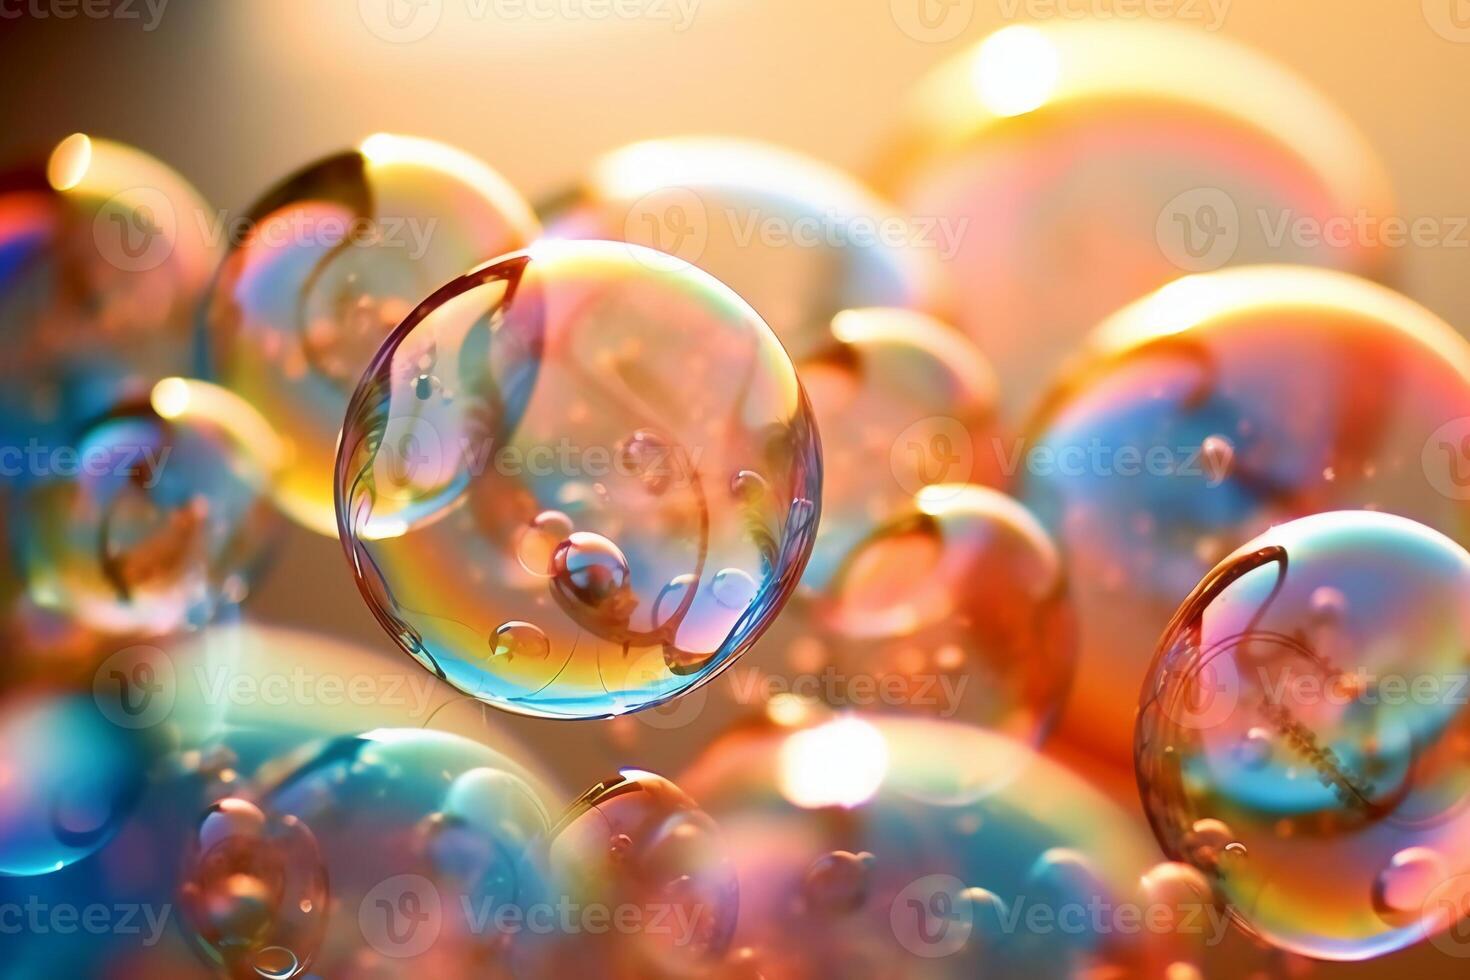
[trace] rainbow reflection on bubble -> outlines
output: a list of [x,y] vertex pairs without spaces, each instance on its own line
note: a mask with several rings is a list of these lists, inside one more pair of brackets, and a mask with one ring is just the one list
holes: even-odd
[[693,136],[644,141],[623,147],[597,159],[585,181],[543,210],[548,238],[621,240],[657,249],[705,269],[747,299],[797,358],[825,345],[832,316],[847,308],[896,307],[941,312],[937,258],[948,244],[934,227],[916,226],[854,178],[819,161],[782,148],[748,140]]
[[102,412],[119,398],[143,395],[157,379],[187,369],[191,321],[219,252],[206,231],[213,214],[198,192],[173,170],[147,154],[124,144],[76,133],[57,144],[48,159],[0,175],[0,331],[7,352],[0,360],[0,447],[6,447],[6,479],[13,482],[44,475],[18,469],[10,450],[35,443],[52,450],[65,432]]
[[871,681],[881,708],[971,722],[1036,745],[1050,730],[1070,689],[1076,653],[1077,630],[1061,558],[1049,535],[1022,505],[997,491],[972,485],[936,484],[921,489],[911,502],[854,547],[815,604],[835,671],[853,686],[860,677]]
[[956,284],[956,322],[978,342],[1003,375],[1008,408],[1028,406],[1070,350],[1098,320],[1182,274],[1253,263],[1304,263],[1381,278],[1389,263],[1383,221],[1394,209],[1385,171],[1372,147],[1340,111],[1298,77],[1263,56],[1218,35],[1156,23],[1072,22],[1007,26],[940,68],[920,87],[908,124],[880,168],[879,186],[911,213],[966,222],[957,254],[943,265]]
[[[707,746],[678,782],[719,825],[739,878],[741,905],[734,945],[749,973],[773,980],[844,976],[940,978],[1004,977],[1161,976],[1169,965],[1195,962],[1201,939],[1175,928],[1180,912],[1212,902],[1207,893],[1151,888],[1143,877],[1156,855],[1141,827],[1081,779],[1009,738],[950,721],[813,713],[787,726],[766,721],[737,727]],[[1118,929],[1114,914],[1152,912],[1157,928]],[[1080,911],[1090,907],[1103,910],[1101,918]]]
[[74,479],[50,480],[31,488],[21,508],[24,519],[15,531],[27,601],[35,607],[72,620],[97,633],[107,635],[159,635],[208,622],[222,604],[243,600],[271,549],[279,525],[267,495],[274,453],[270,428],[234,395],[207,383],[172,377],[159,382],[146,402],[120,404],[83,431],[76,443],[78,474]]
[[385,629],[420,663],[467,694],[515,712],[553,717],[608,717],[656,704],[713,677],[756,640],[794,587],[809,553],[818,517],[821,460],[809,409],[791,363],[767,326],[738,296],[692,266],[642,247],[606,242],[548,242],[484,266],[444,286],[413,313],[385,344],[351,401],[338,463],[338,511],[344,545],[363,595]]
[[1359,961],[1429,938],[1454,944],[1450,952],[1464,956],[1463,939],[1449,930],[1466,911],[1470,892],[1470,714],[1464,693],[1470,676],[1470,554],[1443,535],[1401,517],[1362,511],[1324,513],[1283,524],[1249,542],[1214,569],[1180,608],[1162,642],[1144,687],[1135,750],[1140,790],[1158,838],[1168,854],[1205,872],[1247,925],[1278,947],[1322,959]]
[[1242,543],[1282,520],[1335,509],[1377,509],[1410,517],[1463,542],[1470,540],[1461,443],[1470,417],[1470,346],[1445,323],[1411,301],[1383,287],[1340,273],[1296,267],[1257,267],[1184,278],[1125,309],[1099,327],[1084,361],[1051,394],[1028,426],[1017,494],[1056,537],[1066,560],[1083,632],[1078,679],[1062,730],[1121,761],[1129,750],[1133,703],[1150,654],[1175,608],[1211,566]]
[[211,377],[253,406],[276,430],[289,451],[274,485],[278,504],[294,520],[325,535],[335,534],[332,506],[332,463],[346,401],[384,338],[430,291],[474,265],[527,244],[539,231],[534,215],[499,175],[475,158],[442,143],[379,133],[355,148],[320,160],[291,175],[253,204],[243,221],[231,223],[232,246],[213,285],[201,340]]
[[472,965],[506,967],[510,946],[525,934],[502,925],[527,921],[507,914],[543,892],[530,851],[548,828],[542,788],[514,762],[483,745],[444,732],[409,729],[378,729],[304,747],[264,764],[245,797],[219,802],[204,816],[180,887],[198,950],[211,962],[257,969],[268,963],[288,978],[310,970],[322,975],[422,976],[424,969],[462,976]]

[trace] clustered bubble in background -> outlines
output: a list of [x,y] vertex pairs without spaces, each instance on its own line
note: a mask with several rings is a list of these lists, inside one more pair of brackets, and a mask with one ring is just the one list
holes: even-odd
[[[1034,978],[1297,976],[1415,948],[1470,956],[1470,493],[1461,470],[1470,417],[1470,342],[1399,291],[1381,248],[1282,248],[1260,240],[1161,248],[1172,214],[1283,210],[1321,220],[1393,209],[1384,166],[1337,108],[1267,58],[1218,38],[1153,25],[1007,27],[934,71],[867,174],[851,175],[782,147],[721,135],[644,139],[600,155],[574,184],[534,207],[487,162],[436,140],[380,133],[282,177],[249,204],[239,235],[212,243],[190,219],[208,207],[186,180],[142,150],[78,133],[0,178],[0,451],[31,464],[0,484],[0,902],[19,911],[79,901],[163,911],[135,933],[15,936],[4,958],[15,976],[205,977]],[[260,582],[293,573],[276,545],[295,528],[337,539],[377,648],[260,622],[250,605]],[[593,733],[605,777],[575,786],[555,749],[509,732],[504,713]],[[935,218],[925,244],[885,235],[909,214]],[[301,702],[289,685],[343,682],[330,707]],[[679,765],[645,769],[652,746]]]

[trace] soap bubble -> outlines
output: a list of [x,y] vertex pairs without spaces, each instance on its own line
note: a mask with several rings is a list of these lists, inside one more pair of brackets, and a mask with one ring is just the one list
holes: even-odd
[[191,321],[218,253],[207,233],[210,210],[197,191],[169,167],[143,152],[120,143],[76,133],[57,144],[49,159],[0,175],[0,330],[7,347],[0,365],[0,447],[7,447],[7,480],[22,483],[49,475],[12,458],[12,450],[51,449],[67,434],[123,398],[145,396],[154,381],[189,369]]
[[1173,611],[1209,568],[1239,545],[1277,522],[1335,509],[1371,509],[1407,516],[1462,541],[1470,541],[1470,510],[1455,489],[1466,461],[1455,433],[1470,417],[1470,346],[1444,322],[1395,292],[1345,274],[1299,267],[1256,267],[1181,278],[1101,324],[1082,364],[1064,378],[1028,426],[1017,494],[1056,537],[1066,561],[1082,631],[1078,678],[1061,730],[1114,759],[1125,760],[1131,739],[1132,707],[1149,655]]
[[[910,221],[851,176],[818,161],[775,146],[731,138],[685,137],[634,142],[596,160],[587,179],[543,211],[548,238],[617,240],[647,246],[705,269],[747,299],[796,358],[825,345],[831,319],[842,310],[865,307],[897,307],[935,312],[942,309],[936,259],[948,245],[937,228]],[[660,254],[644,259],[656,266],[666,262]]]
[[802,584],[804,589],[821,590],[850,549],[909,502],[913,494],[929,484],[998,483],[1003,481],[994,444],[1000,432],[996,417],[996,381],[982,354],[962,334],[924,314],[896,309],[845,310],[832,320],[830,343],[796,363],[823,440],[823,517]]
[[83,430],[76,444],[76,472],[32,486],[19,506],[15,538],[26,603],[106,636],[155,636],[207,623],[221,606],[240,602],[263,565],[280,526],[268,497],[272,433],[256,414],[229,393],[206,383],[170,377],[156,384],[148,401],[120,403]]
[[140,733],[114,726],[89,698],[64,694],[31,694],[10,696],[0,714],[0,844],[0,875],[29,876],[50,874],[90,856],[113,838],[142,795],[150,762],[150,745]]
[[268,817],[251,801],[230,797],[215,802],[201,820],[186,869],[180,898],[200,952],[222,972],[234,977],[259,977],[287,980],[307,972],[326,927],[329,904],[328,881],[317,841],[309,828],[293,815]]
[[1324,960],[1358,960],[1379,956],[1455,927],[1470,893],[1470,768],[1464,761],[1470,734],[1465,653],[1470,636],[1470,553],[1443,535],[1404,518],[1360,510],[1316,515],[1280,525],[1242,546],[1207,575],[1170,623],[1145,684],[1135,744],[1139,785],[1156,834],[1170,856],[1203,872],[1254,932],[1281,948]]
[[1076,654],[1076,625],[1060,555],[1048,534],[1022,505],[1001,493],[981,487],[935,484],[920,491],[910,504],[854,547],[816,604],[834,670],[855,686],[858,678],[870,679],[877,707],[971,722],[1035,744],[1049,732],[1070,689]]
[[[614,977],[699,976],[718,964],[728,952],[739,903],[738,885],[718,829],[698,805],[669,780],[645,771],[627,770],[590,788],[561,818],[548,841],[546,880],[559,904],[580,912],[544,938],[531,976],[587,974]],[[612,923],[611,928],[600,929],[586,916],[590,911]]]
[[[422,665],[473,697],[519,713],[563,718],[617,715],[659,703],[708,680],[738,657],[764,630],[800,577],[817,523],[820,480],[818,444],[806,400],[790,362],[765,324],[733,293],[691,266],[654,270],[640,247],[601,242],[550,242],[479,268],[434,293],[387,341],[352,400],[338,463],[338,509],[343,541],[363,595],[385,629]],[[441,384],[424,398],[415,379],[428,365]]]
[[220,824],[231,833],[213,847],[222,855],[214,862],[204,845],[183,888],[192,923],[206,949],[231,959],[225,940],[233,938],[251,961],[264,953],[281,962],[324,976],[421,976],[427,970],[462,976],[472,965],[508,967],[511,945],[522,938],[523,904],[541,891],[530,849],[549,826],[540,787],[517,763],[467,738],[432,730],[380,729],[310,744],[264,764],[252,780],[249,799],[218,804],[200,825],[201,846]]
[[881,165],[879,185],[911,213],[966,223],[957,252],[944,266],[957,285],[956,323],[978,342],[1003,375],[1008,409],[1030,405],[1065,355],[1101,318],[1185,273],[1212,271],[1228,264],[1301,262],[1378,278],[1388,273],[1394,205],[1383,166],[1373,148],[1343,114],[1299,77],[1254,51],[1221,36],[1159,23],[1067,21],[1006,27],[938,69],[918,90],[908,124]]
[[324,158],[293,174],[258,200],[232,231],[234,240],[209,296],[201,347],[214,379],[249,403],[275,428],[290,450],[276,481],[276,497],[285,513],[308,528],[330,535],[336,532],[332,509],[332,461],[348,397],[383,340],[426,294],[476,264],[525,245],[539,230],[533,214],[498,174],[464,152],[427,140],[378,133],[353,149]]

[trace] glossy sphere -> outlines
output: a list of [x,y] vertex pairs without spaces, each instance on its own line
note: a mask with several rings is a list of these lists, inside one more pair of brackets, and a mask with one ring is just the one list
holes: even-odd
[[113,725],[89,698],[78,696],[36,696],[8,698],[0,715],[0,819],[0,875],[28,876],[52,873],[90,856],[112,839],[143,793],[149,757],[140,733]]
[[740,891],[718,828],[690,797],[667,779],[647,772],[626,769],[615,778],[598,783],[572,805],[553,831],[549,842],[547,879],[560,899],[575,908],[602,908],[633,919],[633,928],[619,927],[603,934],[577,928],[551,939],[530,976],[591,975],[612,977],[701,976],[726,956],[734,932]]
[[474,265],[527,244],[539,230],[534,216],[503,179],[475,158],[429,140],[378,134],[354,149],[325,158],[288,177],[255,203],[244,222],[231,229],[233,242],[209,297],[203,345],[214,379],[240,396],[271,423],[290,451],[275,486],[278,503],[291,518],[326,535],[335,534],[332,506],[332,460],[348,398],[383,340],[426,294]]
[[[121,397],[143,396],[156,380],[188,369],[191,320],[217,258],[207,233],[212,212],[196,190],[166,165],[129,146],[77,133],[58,143],[47,162],[0,175],[0,331],[6,354],[0,361],[0,446],[25,447],[32,438],[45,445],[102,412]],[[7,479],[43,478],[49,474],[27,468]]]
[[267,497],[272,452],[270,428],[228,392],[205,383],[173,378],[160,382],[147,402],[120,405],[85,430],[77,443],[77,477],[33,486],[24,503],[25,520],[16,530],[28,602],[104,635],[158,635],[208,622],[222,603],[242,600],[276,535],[279,523]]
[[[1321,514],[1281,525],[1243,546],[1210,573],[1180,609],[1164,639],[1145,685],[1135,747],[1139,785],[1156,833],[1168,854],[1205,872],[1254,931],[1280,947],[1323,959],[1355,960],[1374,957],[1441,933],[1470,911],[1470,773],[1470,711],[1462,694],[1470,675],[1470,554],[1448,538],[1404,518],[1353,510]],[[1444,938],[1462,955],[1464,942],[1453,932]]]
[[1470,539],[1462,443],[1470,413],[1470,345],[1429,312],[1387,289],[1342,274],[1302,268],[1258,267],[1184,278],[1119,313],[1097,330],[1086,361],[1057,388],[1028,427],[1018,495],[1057,538],[1067,563],[1083,632],[1078,681],[1062,729],[1122,763],[1131,745],[1132,708],[1150,655],[1173,611],[1210,567],[1239,545],[1277,522],[1328,510],[1361,508],[1403,514],[1464,542]]
[[998,483],[1002,478],[995,448],[1001,439],[996,417],[996,381],[984,357],[963,335],[927,315],[899,309],[846,310],[833,318],[829,345],[796,362],[823,441],[823,508],[817,539],[801,585],[807,590],[824,587],[850,549],[907,504],[919,488],[936,483]]
[[[331,897],[330,911],[311,969],[321,976],[424,976],[426,971],[463,976],[472,964],[503,964],[525,921],[523,905],[540,891],[528,850],[548,826],[539,788],[515,763],[475,742],[439,731],[380,729],[361,735],[336,738],[265,766],[258,781],[259,808],[268,820],[303,827],[315,836]],[[301,911],[300,899],[316,899],[297,890],[287,895]]]
[[1342,113],[1287,69],[1216,34],[1155,23],[1073,22],[1009,26],[936,71],[917,93],[909,124],[881,169],[880,186],[910,213],[966,222],[957,253],[944,267],[957,284],[956,322],[975,339],[1005,377],[1008,408],[1029,406],[1071,350],[1101,318],[1181,275],[1248,263],[1303,263],[1377,277],[1385,271],[1391,251],[1392,199],[1379,157]]
[[801,574],[817,523],[820,475],[816,434],[792,365],[765,324],[733,293],[699,270],[645,249],[615,243],[550,242],[475,270],[433,294],[389,339],[353,399],[338,462],[338,508],[343,542],[366,601],[404,650],[465,693],[516,712],[553,717],[609,716],[656,704],[706,680],[733,661],[764,630]]
[[619,240],[654,248],[705,269],[749,301],[795,357],[825,346],[829,322],[841,310],[864,307],[898,307],[933,311],[939,306],[937,257],[950,245],[936,229],[911,222],[851,176],[811,158],[763,143],[725,138],[687,137],[633,143],[597,160],[585,182],[543,212],[548,237]]
[[186,867],[180,896],[200,953],[221,972],[233,977],[264,977],[285,980],[304,974],[309,968],[327,924],[329,896],[327,875],[315,835],[293,814],[270,819],[249,800],[230,797],[213,804],[202,819]]
[[[1156,853],[1141,827],[1082,780],[1011,739],[962,724],[926,719],[815,715],[787,725],[762,722],[735,728],[709,745],[679,780],[721,827],[740,881],[740,912],[728,976],[758,975],[768,980],[814,980],[821,977],[919,978],[1136,976],[1161,977],[1170,964],[1197,959],[1199,938],[1181,935],[1170,923],[1176,913],[1209,901],[1207,895],[1139,886]],[[1140,916],[1149,909],[1156,927],[1118,928],[1111,916],[1124,908]],[[1091,904],[1106,911],[1098,917],[1084,911]]]
[[1034,744],[1048,733],[1070,689],[1078,635],[1061,559],[1049,535],[1020,504],[999,492],[975,486],[937,484],[920,490],[909,506],[856,545],[816,604],[838,677],[871,680],[879,708],[971,722]]

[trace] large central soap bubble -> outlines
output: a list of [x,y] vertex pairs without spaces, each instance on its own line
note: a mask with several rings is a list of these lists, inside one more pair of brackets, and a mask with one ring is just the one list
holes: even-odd
[[516,712],[552,717],[608,717],[656,704],[713,677],[761,635],[802,573],[817,523],[820,476],[818,443],[809,408],[790,361],[770,329],[738,295],[689,264],[638,246],[601,242],[550,242],[480,267],[432,294],[390,337],[366,374],[349,408],[336,472],[340,531],[362,593],[385,629],[423,665],[474,697]]

